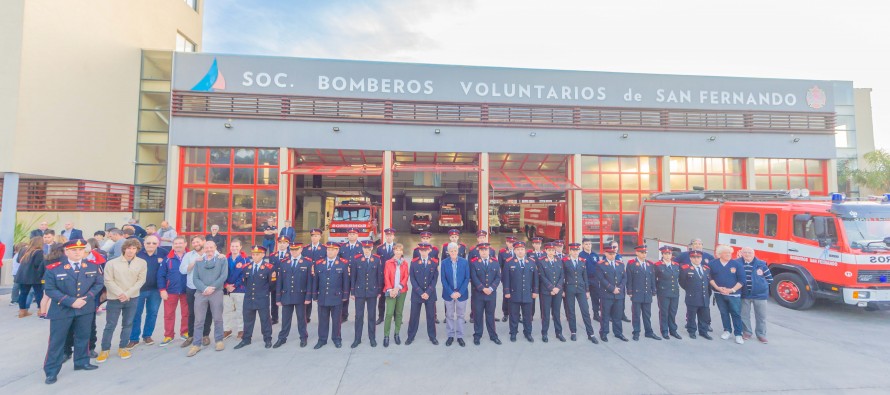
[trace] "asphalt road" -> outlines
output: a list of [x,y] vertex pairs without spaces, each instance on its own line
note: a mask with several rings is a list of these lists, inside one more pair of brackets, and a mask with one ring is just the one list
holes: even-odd
[[[868,312],[855,307],[821,302],[809,311],[795,311],[768,304],[768,346],[751,340],[742,345],[720,340],[687,339],[682,328],[686,308],[681,304],[678,319],[684,340],[624,342],[614,340],[594,346],[582,337],[576,342],[558,343],[551,333],[549,344],[540,341],[540,321],[534,321],[534,343],[509,341],[507,324],[498,322],[497,329],[504,344],[498,347],[484,338],[481,346],[444,347],[445,324],[437,325],[439,346],[428,343],[422,325],[414,345],[370,348],[366,339],[358,349],[349,349],[354,334],[352,313],[343,327],[344,348],[337,349],[331,344],[318,351],[311,348],[317,338],[317,319],[310,323],[309,347],[299,348],[295,335],[282,349],[263,349],[258,327],[253,346],[234,351],[235,338],[226,341],[226,350],[219,352],[206,349],[193,358],[186,358],[179,340],[167,347],[138,345],[130,360],[121,360],[114,354],[94,372],[75,372],[68,361],[54,386],[43,385],[42,365],[46,350],[49,322],[32,317],[16,319],[17,307],[8,306],[9,294],[0,297],[0,394],[82,393],[87,394],[153,393],[246,393],[384,394],[398,393],[450,394],[477,393],[518,394],[530,393],[685,394],[736,393],[890,393],[890,342],[887,335],[890,311]],[[716,335],[720,333],[719,313],[712,307]],[[153,339],[161,341],[163,323],[160,319]],[[408,304],[401,338],[407,330]],[[104,314],[98,317],[100,332],[104,324]],[[382,343],[382,327],[378,327],[378,342]],[[630,325],[625,323],[625,334],[629,337]],[[473,332],[468,322],[465,332]]]

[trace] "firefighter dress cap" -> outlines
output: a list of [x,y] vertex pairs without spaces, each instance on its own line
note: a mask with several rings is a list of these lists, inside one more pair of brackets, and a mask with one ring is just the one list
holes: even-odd
[[299,242],[291,242],[289,248],[292,250],[302,249],[303,247],[303,243]]
[[314,228],[310,230],[310,234],[318,234],[320,235],[324,232],[320,229],[318,228]]
[[260,245],[255,245],[251,247],[251,253],[260,253],[265,254],[267,250],[264,246]]
[[479,243],[476,245],[477,249],[485,249],[490,247],[490,243],[484,242],[483,243]]
[[87,243],[82,239],[74,239],[67,241],[63,246],[64,250],[77,249],[83,249],[85,248]]
[[580,250],[581,248],[581,247],[580,243],[569,243],[568,246],[571,250]]
[[337,243],[330,241],[326,243],[325,244],[326,248],[331,249],[339,249],[340,247],[341,246]]
[[512,242],[516,241],[516,237],[512,236],[506,236],[505,240],[508,242]]
[[608,253],[613,253],[613,254],[617,252],[617,248],[612,246],[613,245],[604,245],[603,248],[603,252]]
[[513,243],[514,248],[523,247],[523,249],[526,245],[526,243],[522,241],[517,241]]
[[647,250],[647,246],[645,245],[638,245],[634,247],[635,251],[640,252],[646,252]]
[[554,249],[556,248],[556,244],[552,242],[551,242],[544,244],[543,248],[546,249]]
[[449,236],[452,235],[460,235],[460,231],[457,229],[450,229],[448,232]]
[[279,238],[278,236],[277,242],[287,242],[289,245],[291,242],[291,241],[288,237],[284,236],[280,236]]
[[361,241],[362,248],[369,248],[373,247],[374,243],[372,240],[365,240]]
[[673,251],[672,247],[668,246],[661,246],[663,247],[659,248],[659,251],[663,253],[672,253]]
[[477,237],[482,236],[487,236],[488,234],[488,232],[484,230],[480,230],[476,232],[476,235]]
[[419,243],[418,245],[418,249],[423,250],[430,250],[432,246],[428,243]]
[[428,231],[423,231],[420,233],[420,237],[432,237],[432,233]]
[[541,237],[534,237],[530,240],[532,240],[532,242],[542,242],[543,240],[543,238]]
[[355,228],[348,228],[347,231],[347,233],[358,233],[358,230]]
[[700,258],[702,257],[702,253],[699,251],[698,251],[692,250],[694,251],[690,251],[689,256],[691,258],[696,257]]
[[386,228],[385,230],[384,228],[384,233],[387,234],[395,234],[396,232],[394,228]]
[[558,246],[562,246],[564,245],[564,241],[562,240],[555,240],[553,243]]

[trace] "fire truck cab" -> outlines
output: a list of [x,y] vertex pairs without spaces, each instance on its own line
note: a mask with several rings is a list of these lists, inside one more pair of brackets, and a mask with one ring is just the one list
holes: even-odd
[[828,299],[870,308],[890,302],[890,193],[878,201],[848,201],[840,194],[833,194],[830,199],[806,198],[807,192],[793,191],[691,191],[654,194],[641,205],[640,232],[649,249],[667,245],[683,251],[692,238],[700,238],[711,253],[718,244],[730,245],[734,251],[733,258],[743,246],[753,248],[757,257],[767,262],[774,277],[770,293],[779,305],[794,309],[808,309],[818,299]]
[[347,241],[347,232],[349,228],[357,228],[359,241],[368,240],[377,241],[380,234],[378,227],[379,220],[380,207],[366,202],[350,201],[344,201],[334,207],[330,223],[330,232],[329,241],[342,243]]

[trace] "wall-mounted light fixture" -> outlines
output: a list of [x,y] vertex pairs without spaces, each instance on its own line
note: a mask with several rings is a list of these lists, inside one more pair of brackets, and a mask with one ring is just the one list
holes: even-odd
[[441,130],[437,128],[437,129],[434,130],[434,133],[438,135],[439,134],[441,134]]
[[628,133],[624,133],[619,137],[622,139],[627,139],[629,138],[629,134]]
[[711,136],[706,140],[709,142],[714,142],[717,138],[718,137],[711,135],[713,136]]
[[335,132],[339,132],[340,130],[340,128],[335,126],[335,127],[332,128],[332,131]]
[[229,129],[233,128],[232,121],[232,119],[228,119],[224,124],[224,127],[228,129]]
[[529,133],[530,138],[531,137],[535,137],[537,135],[536,132],[533,131]]

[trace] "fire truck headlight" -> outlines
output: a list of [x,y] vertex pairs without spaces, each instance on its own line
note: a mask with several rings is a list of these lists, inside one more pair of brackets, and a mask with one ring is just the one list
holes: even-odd
[[368,229],[367,228],[363,228],[362,227],[361,232],[366,233],[364,232],[368,232]]
[[870,291],[854,291],[853,294],[853,298],[856,299],[869,299],[870,295]]

